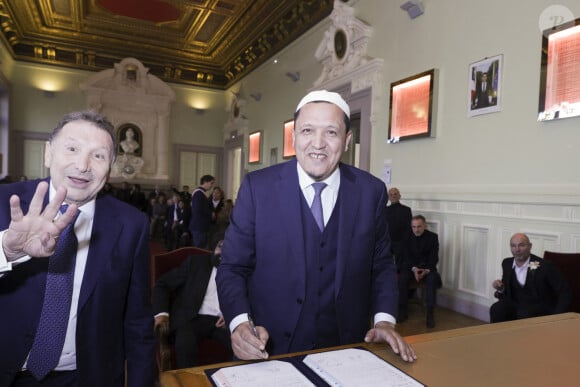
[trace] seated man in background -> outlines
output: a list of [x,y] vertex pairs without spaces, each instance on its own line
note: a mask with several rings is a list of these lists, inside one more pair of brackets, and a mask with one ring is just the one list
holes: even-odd
[[158,279],[153,292],[153,308],[155,316],[155,329],[170,330],[175,337],[176,364],[178,368],[184,368],[196,366],[198,361],[197,354],[198,343],[204,338],[211,338],[231,349],[230,336],[219,308],[215,279],[217,267],[221,260],[222,239],[215,246],[213,255],[196,255],[188,257],[180,266],[168,272]]
[[408,317],[408,310],[409,284],[414,278],[417,283],[424,281],[425,284],[427,311],[426,323],[427,327],[432,328],[435,326],[434,314],[434,308],[436,300],[436,291],[441,285],[441,279],[437,270],[439,246],[438,235],[426,229],[426,219],[421,215],[412,216],[411,225],[412,233],[410,233],[403,246],[403,258],[399,275],[399,322],[405,321]]
[[569,286],[562,274],[552,263],[530,253],[532,246],[527,235],[522,233],[515,233],[510,240],[510,247],[513,257],[505,258],[502,263],[502,279],[497,279],[491,284],[496,291],[495,296],[500,299],[490,307],[490,319],[491,323],[507,321],[566,312],[572,299],[572,294]]
[[410,207],[407,206],[400,203],[401,195],[397,187],[393,187],[388,190],[388,194],[390,205],[386,207],[386,218],[389,228],[389,234],[391,241],[391,251],[396,263],[398,273],[401,269],[402,251],[403,243],[410,233],[410,229],[412,214]]

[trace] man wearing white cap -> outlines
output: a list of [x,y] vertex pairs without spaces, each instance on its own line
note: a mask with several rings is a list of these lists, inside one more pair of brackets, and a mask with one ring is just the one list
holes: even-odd
[[362,170],[340,163],[341,156],[347,150],[351,138],[349,105],[337,93],[320,90],[307,94],[296,107],[293,137],[296,159],[247,174],[240,188],[226,237],[217,279],[220,307],[230,328],[234,354],[241,359],[263,359],[273,355],[366,341],[385,342],[406,361],[413,362],[416,358],[414,351],[394,329],[398,298],[396,267],[390,253],[390,245],[384,213],[388,194],[383,182]]

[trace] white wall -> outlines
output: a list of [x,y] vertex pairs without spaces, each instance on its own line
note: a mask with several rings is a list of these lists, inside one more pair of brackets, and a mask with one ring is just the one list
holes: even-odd
[[[374,37],[369,50],[370,55],[385,58],[385,88],[390,83],[433,67],[439,69],[439,83],[437,137],[386,146],[383,141],[375,141],[373,151],[373,170],[379,171],[384,157],[393,160],[393,183],[405,187],[405,191],[424,192],[456,192],[457,188],[478,192],[560,193],[553,190],[577,193],[580,174],[572,168],[563,167],[580,160],[580,135],[578,118],[549,123],[537,123],[537,116],[540,63],[541,34],[539,20],[542,11],[552,4],[548,1],[534,0],[523,3],[512,1],[424,1],[425,14],[412,21],[398,6],[398,2],[367,0],[356,3],[358,16],[374,27]],[[468,64],[479,60],[503,53],[503,99],[501,112],[471,118],[467,117]],[[387,108],[380,120],[377,140],[386,137],[388,125]],[[580,3],[573,1],[560,1],[559,5],[565,5],[580,18]],[[384,106],[388,106],[388,93],[385,89]],[[428,162],[429,168],[417,167]]]

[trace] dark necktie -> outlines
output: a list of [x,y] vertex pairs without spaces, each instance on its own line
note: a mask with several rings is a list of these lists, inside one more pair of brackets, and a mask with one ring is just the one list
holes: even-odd
[[324,221],[322,205],[321,198],[321,193],[328,184],[317,182],[312,184],[315,191],[315,195],[311,206],[311,210],[315,220],[320,230],[323,231],[324,229]]
[[[39,323],[27,364],[27,369],[39,380],[43,379],[47,374],[57,366],[64,344],[70,312],[73,288],[74,272],[78,242],[74,230],[74,224],[78,216],[78,210],[75,218],[62,232],[59,237],[54,254],[49,259],[44,299]],[[69,205],[62,205],[60,210],[63,214]]]

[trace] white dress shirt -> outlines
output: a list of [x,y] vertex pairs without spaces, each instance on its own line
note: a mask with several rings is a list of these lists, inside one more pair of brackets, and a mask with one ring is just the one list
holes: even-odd
[[530,257],[528,257],[528,258],[523,265],[519,266],[516,263],[515,257],[514,259],[512,267],[514,268],[516,276],[518,283],[522,286],[524,286],[526,281],[528,269],[530,261]]
[[212,270],[204,298],[201,306],[198,312],[199,315],[221,316],[221,312],[219,308],[219,303],[218,298],[217,287],[215,279],[216,277],[217,271],[216,267],[213,267]]

